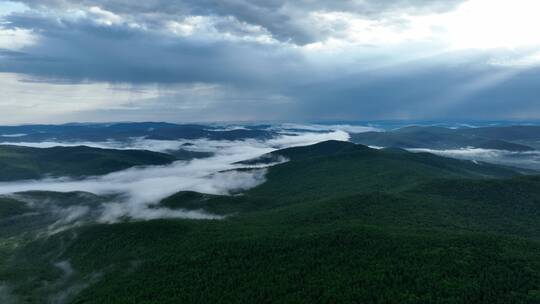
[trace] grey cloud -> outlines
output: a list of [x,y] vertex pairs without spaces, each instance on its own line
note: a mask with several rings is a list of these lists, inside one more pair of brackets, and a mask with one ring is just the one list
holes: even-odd
[[[195,36],[191,37],[174,36],[163,31],[165,20],[177,20],[194,15],[219,16],[229,16],[233,18],[217,19],[214,26],[227,33],[240,37],[252,35],[237,20],[261,26],[269,30],[274,37],[283,40],[303,40],[300,44],[316,41],[333,29],[318,29],[304,20],[307,13],[314,11],[344,11],[363,14],[378,19],[386,12],[402,9],[413,10],[432,10],[451,9],[458,1],[338,1],[247,1],[239,0],[217,1],[165,1],[155,0],[138,2],[122,0],[111,1],[91,0],[74,1],[66,0],[22,1],[49,13],[52,6],[59,9],[85,8],[96,5],[117,14],[128,16],[123,22],[111,25],[102,25],[91,16],[72,18],[38,11],[14,14],[5,17],[5,27],[29,29],[40,35],[37,45],[28,46],[18,52],[0,51],[0,71],[32,75],[37,82],[41,77],[44,81],[57,82],[98,81],[132,83],[224,83],[232,87],[240,86],[244,89],[254,87],[280,94],[279,87],[288,84],[294,78],[296,82],[313,81],[315,73],[299,51],[287,44],[264,44],[246,41],[229,41]],[[133,27],[129,20],[150,26],[146,27]]]
[[[0,71],[26,74],[38,77],[63,79],[137,83],[150,82],[160,83],[205,82],[250,83],[256,81],[264,81],[270,83],[278,79],[275,74],[286,70],[287,75],[292,73],[302,59],[292,51],[281,50],[277,51],[273,46],[250,43],[236,43],[224,41],[201,41],[184,37],[171,37],[159,32],[131,28],[125,25],[102,26],[87,18],[82,18],[75,20],[62,19],[61,21],[34,13],[13,14],[6,19],[12,27],[32,29],[41,35],[39,43],[16,52],[3,51],[0,57]],[[279,65],[280,71],[272,68]]]
[[90,16],[71,19],[33,12],[13,14],[4,18],[12,28],[32,29],[41,36],[37,43],[17,51],[0,50],[0,71],[30,75],[30,80],[63,83],[91,81],[140,84],[157,83],[165,85],[186,84],[217,84],[215,93],[195,96],[184,91],[144,100],[137,100],[116,109],[102,108],[64,115],[71,120],[154,120],[185,121],[234,120],[338,120],[406,118],[410,119],[515,118],[530,118],[540,112],[536,91],[540,78],[540,69],[533,68],[513,72],[514,68],[490,66],[490,53],[478,51],[474,54],[445,54],[385,68],[377,66],[396,54],[422,52],[417,49],[358,50],[360,61],[322,56],[323,67],[309,60],[291,43],[262,43],[240,40],[230,41],[197,36],[187,37],[170,35],[161,30],[163,20],[179,20],[194,15],[218,17],[214,25],[223,31],[240,37],[253,34],[240,22],[263,26],[276,38],[301,44],[323,39],[326,34],[303,22],[302,17],[312,11],[345,11],[371,18],[391,22],[393,12],[404,11],[411,13],[441,12],[454,8],[461,1],[287,1],[283,0],[267,1],[157,1],[44,0],[25,2],[33,6],[62,9],[96,5],[104,9],[149,25],[145,28],[131,27],[128,21],[110,25],[99,24]]
[[321,11],[331,12],[335,11],[353,13],[369,19],[380,19],[397,11],[401,12],[416,13],[441,12],[451,10],[465,0],[367,0],[328,1],[322,0],[301,0],[297,1],[283,0],[193,0],[174,1],[160,0],[139,1],[117,0],[110,1],[102,0],[38,0],[20,1],[35,7],[44,7],[75,8],[83,6],[97,6],[118,14],[137,15],[156,15],[163,20],[167,15],[176,17],[180,16],[201,15],[233,16],[239,21],[261,26],[271,32],[276,39],[283,41],[290,41],[301,45],[325,39],[324,33],[313,31],[311,24],[305,24],[301,22],[310,12]]

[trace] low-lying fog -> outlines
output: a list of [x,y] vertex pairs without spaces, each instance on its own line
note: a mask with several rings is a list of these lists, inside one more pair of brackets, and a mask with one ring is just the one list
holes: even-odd
[[[19,143],[17,144],[39,147],[46,147],[62,145],[67,146],[84,144],[89,146],[105,148],[142,149],[162,152],[183,148],[193,151],[212,152],[214,156],[188,161],[179,161],[163,166],[152,166],[133,168],[105,175],[77,180],[66,178],[53,178],[37,180],[0,183],[0,194],[6,194],[36,190],[62,192],[83,191],[99,195],[120,194],[115,201],[104,204],[98,220],[104,222],[113,222],[125,216],[136,219],[148,219],[177,217],[181,218],[212,219],[221,217],[201,211],[174,210],[152,206],[161,200],[179,191],[196,191],[201,193],[226,195],[232,192],[247,190],[264,182],[266,169],[260,168],[248,171],[237,171],[233,170],[247,166],[234,163],[253,158],[272,151],[288,147],[308,145],[327,140],[349,140],[349,134],[340,130],[328,130],[323,132],[299,132],[295,134],[288,133],[268,140],[259,140],[253,139],[233,141],[216,141],[204,139],[184,141],[170,141],[135,139],[127,143],[111,142],[65,143],[52,142],[30,143]],[[75,215],[69,214],[75,219],[85,217],[85,208],[73,208],[77,211]]]
[[540,170],[540,151],[532,151],[518,152],[502,150],[485,149],[477,148],[463,148],[461,149],[438,150],[432,149],[407,149],[412,152],[426,152],[442,156],[475,161],[479,161],[527,169]]

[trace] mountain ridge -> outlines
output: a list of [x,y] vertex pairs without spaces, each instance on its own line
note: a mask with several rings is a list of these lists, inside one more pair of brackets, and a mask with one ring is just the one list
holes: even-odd
[[453,129],[441,127],[425,126],[412,126],[383,132],[376,132],[356,133],[351,135],[351,141],[362,144],[373,146],[411,148],[448,149],[456,149],[469,147],[512,151],[521,152],[532,151],[538,148],[538,141],[540,141],[540,127],[534,126],[527,127],[521,126],[492,127],[476,128],[459,128]]
[[86,146],[64,147],[41,148],[7,145],[0,145],[0,181],[10,181],[26,179],[38,179],[46,176],[61,177],[79,177],[105,174],[137,166],[150,165],[164,165],[169,164],[176,160],[174,156],[162,153],[140,150],[124,150],[95,148]]

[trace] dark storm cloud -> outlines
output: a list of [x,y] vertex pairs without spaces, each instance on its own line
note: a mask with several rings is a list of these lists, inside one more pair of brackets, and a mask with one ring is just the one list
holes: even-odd
[[[289,44],[266,44],[258,42],[253,38],[266,32],[274,39],[300,44],[323,40],[331,29],[319,30],[311,24],[305,22],[305,16],[314,11],[341,11],[361,14],[370,18],[382,18],[387,13],[393,11],[438,11],[450,9],[461,1],[394,0],[390,1],[320,1],[306,0],[296,1],[274,0],[199,0],[171,1],[159,0],[139,1],[117,0],[110,1],[100,0],[27,0],[22,2],[35,9],[24,13],[15,13],[4,17],[4,28],[31,30],[40,36],[38,42],[10,55],[5,51],[0,57],[0,71],[24,74],[47,81],[57,82],[98,81],[136,83],[227,83],[232,85],[273,87],[277,83],[288,82],[292,79],[303,80],[313,74],[309,65],[305,64],[301,53]],[[181,21],[194,15],[207,16],[218,33],[237,38],[236,41],[198,35],[173,36],[166,28],[168,21]],[[111,13],[122,20],[113,24],[104,24],[99,22],[100,15],[88,11],[94,5],[107,14]],[[74,17],[74,10],[66,13],[68,9],[78,9],[86,13],[82,16]],[[249,28],[249,24],[262,27],[258,29]]]
[[272,81],[279,78],[274,74],[276,65],[292,74],[302,59],[289,50],[277,50],[272,46],[246,42],[238,43],[227,41],[198,40],[187,37],[173,37],[160,32],[131,28],[125,24],[113,25],[101,25],[88,18],[68,19],[59,20],[36,13],[12,14],[5,19],[12,28],[32,29],[40,35],[39,43],[16,52],[3,51],[0,57],[0,71],[26,74],[38,77],[63,79],[137,83],[146,82],[165,83],[194,82],[225,82],[250,84],[255,81]]
[[188,0],[179,1],[159,0],[138,1],[122,0],[27,0],[22,2],[35,7],[46,7],[71,8],[97,6],[117,14],[135,16],[143,15],[147,18],[167,18],[163,16],[190,16],[194,15],[211,16],[231,16],[242,22],[260,26],[266,29],[277,39],[283,41],[290,41],[301,45],[318,41],[325,38],[326,33],[314,31],[309,24],[303,24],[302,19],[311,12],[321,11],[326,12],[344,12],[356,14],[367,18],[378,19],[396,11],[414,13],[439,12],[450,10],[465,0],[355,0],[337,1],[315,0]]

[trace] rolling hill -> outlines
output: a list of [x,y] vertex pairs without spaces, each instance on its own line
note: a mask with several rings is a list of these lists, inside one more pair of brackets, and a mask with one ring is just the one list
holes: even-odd
[[168,164],[176,160],[174,156],[167,154],[138,150],[119,150],[94,148],[82,146],[72,147],[34,148],[29,147],[0,145],[0,181],[9,181],[27,179],[38,179],[46,176],[57,177],[77,177],[106,174],[112,172],[125,169],[136,166],[149,165],[163,165]]
[[[268,168],[267,182],[241,195],[217,196],[188,192],[178,193],[160,203],[171,208],[202,209],[229,215],[225,220],[161,220],[85,225],[51,235],[39,237],[12,236],[1,243],[0,278],[10,296],[24,303],[41,303],[43,299],[53,300],[62,299],[66,303],[242,303],[317,303],[537,303],[540,299],[540,180],[537,176],[524,176],[505,168],[444,158],[428,154],[413,154],[399,149],[377,150],[341,142],[326,142],[316,145],[283,150],[272,153],[289,158],[289,162]],[[7,206],[5,216],[17,213],[17,204],[12,200]]]

